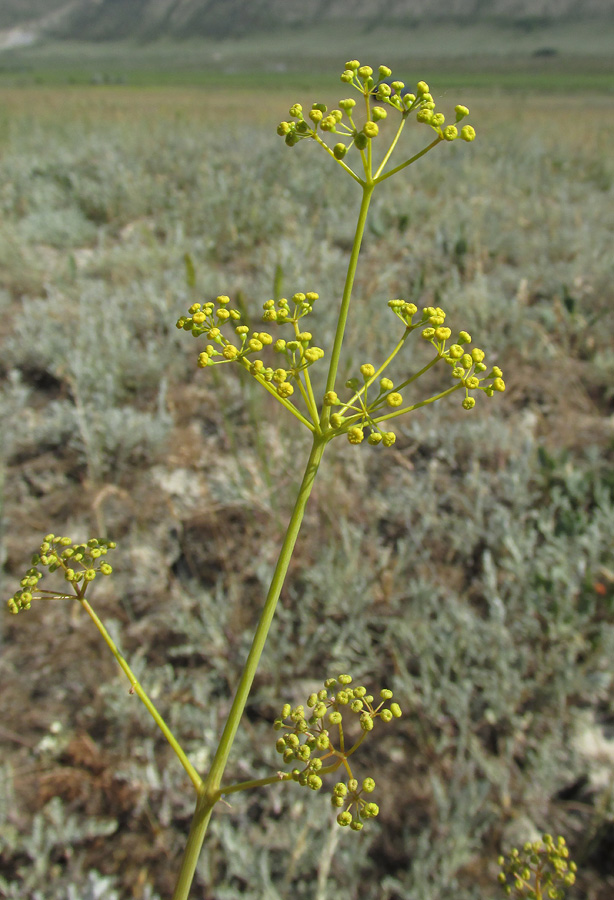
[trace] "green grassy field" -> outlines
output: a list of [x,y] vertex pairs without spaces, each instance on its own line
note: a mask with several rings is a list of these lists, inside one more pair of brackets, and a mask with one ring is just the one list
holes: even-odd
[[370,57],[406,71],[408,79],[430,78],[441,87],[462,85],[523,90],[614,91],[614,75],[611,48],[614,43],[614,22],[581,22],[526,29],[480,24],[472,26],[420,25],[410,29],[350,26],[336,31],[328,27],[262,33],[248,39],[161,41],[145,44],[131,41],[91,43],[49,41],[29,47],[9,48],[0,53],[0,85],[48,84],[53,85],[104,83],[144,86],[161,85],[246,88],[257,84],[267,90],[310,87],[324,89],[336,78],[340,59]]
[[[505,373],[507,393],[467,413],[453,400],[406,422],[391,453],[335,442],[327,456],[233,760],[233,776],[262,777],[278,766],[271,723],[285,699],[295,701],[320,678],[347,669],[366,684],[389,682],[408,713],[372,752],[382,812],[375,828],[339,837],[326,798],[281,786],[242,797],[216,815],[194,896],[393,900],[493,900],[499,850],[543,830],[565,833],[581,873],[569,900],[608,900],[612,895],[612,795],[594,748],[606,746],[613,716],[614,588],[613,378],[614,293],[612,278],[614,97],[607,91],[540,93],[546,74],[514,91],[487,90],[488,74],[450,66],[441,77],[443,112],[466,102],[479,137],[473,144],[443,145],[376,196],[361,259],[346,358],[347,376],[386,353],[396,332],[386,302],[394,296],[446,308],[451,327],[467,329]],[[249,68],[197,84],[155,85],[142,58],[131,85],[59,86],[70,71],[105,71],[100,62],[59,65],[50,48],[37,72],[4,70],[0,107],[0,385],[4,594],[9,597],[31,552],[49,529],[81,538],[103,530],[119,540],[113,580],[101,585],[96,606],[198,766],[204,770],[242,665],[307,448],[303,439],[241,373],[197,370],[198,344],[173,326],[192,301],[227,293],[255,320],[274,289],[320,291],[311,329],[328,352],[359,198],[315,146],[285,147],[274,128],[293,101],[334,100],[345,94],[318,63],[309,76],[270,74],[254,89]],[[18,617],[0,616],[0,894],[9,899],[168,897],[193,805],[180,770],[77,610],[49,605]],[[405,138],[407,148],[420,148],[425,133],[416,127]],[[418,344],[403,365],[417,367],[423,352]],[[332,37],[323,34],[320,51],[329,58]]]

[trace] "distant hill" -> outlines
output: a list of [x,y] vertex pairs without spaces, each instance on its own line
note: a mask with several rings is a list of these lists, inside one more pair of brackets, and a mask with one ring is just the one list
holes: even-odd
[[466,24],[484,21],[515,25],[528,29],[556,22],[592,18],[614,18],[614,0],[520,0],[380,0],[69,0],[0,0],[0,30],[18,29],[62,39],[94,41],[116,40],[124,38],[152,40],[162,36],[180,38],[199,36],[225,38],[281,28],[323,25],[342,20],[364,23],[366,28],[381,23],[406,26],[431,21],[452,21]]

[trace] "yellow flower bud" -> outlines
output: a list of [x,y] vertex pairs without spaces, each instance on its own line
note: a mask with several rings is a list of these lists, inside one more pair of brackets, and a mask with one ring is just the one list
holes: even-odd
[[426,124],[430,124],[433,116],[432,111],[428,109],[421,109],[417,114],[416,118],[418,122]]
[[368,732],[373,730],[374,724],[373,720],[368,712],[363,712],[360,717],[360,725],[363,731]]
[[402,394],[395,392],[388,395],[386,399],[387,406],[394,408],[401,406],[403,401]]
[[441,326],[435,330],[435,338],[439,341],[444,341],[450,338],[451,334],[451,329],[447,327]]
[[290,382],[285,381],[277,386],[277,392],[279,396],[285,399],[291,396],[294,392],[294,388]]

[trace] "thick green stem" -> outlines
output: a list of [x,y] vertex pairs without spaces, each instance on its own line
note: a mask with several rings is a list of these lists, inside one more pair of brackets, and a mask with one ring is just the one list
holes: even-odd
[[194,877],[202,846],[212,812],[214,804],[206,793],[201,790],[198,793],[196,807],[184,853],[181,867],[173,895],[172,900],[187,900]]
[[220,785],[240,720],[242,716],[270,628],[292,555],[307,504],[327,441],[318,435],[314,435],[313,445],[273,576],[269,590],[246,663],[217,749],[208,775],[200,792],[173,900],[187,900],[212,809],[221,796]]

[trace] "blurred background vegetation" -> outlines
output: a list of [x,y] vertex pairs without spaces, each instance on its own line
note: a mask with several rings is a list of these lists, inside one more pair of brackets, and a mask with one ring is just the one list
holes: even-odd
[[[362,774],[374,774],[382,815],[359,835],[339,832],[326,797],[284,785],[240,796],[216,812],[193,896],[208,898],[358,898],[365,900],[492,900],[500,850],[545,830],[564,833],[582,874],[568,897],[609,900],[614,889],[614,558],[613,154],[614,96],[612,4],[595,3],[580,20],[569,5],[490,7],[490,16],[459,4],[434,17],[407,3],[355,6],[349,27],[347,3],[314,4],[300,19],[298,4],[254,3],[252,13],[229,3],[138,4],[139,17],[121,20],[126,3],[4,2],[0,18],[0,374],[3,595],[8,598],[43,533],[107,534],[119,542],[113,579],[95,586],[94,604],[199,768],[206,769],[245,657],[307,451],[307,437],[238,371],[196,369],[197,343],[173,327],[190,302],[228,293],[256,323],[263,303],[276,293],[315,290],[321,294],[309,327],[328,349],[360,197],[314,144],[288,150],[274,132],[292,102],[336,101],[347,93],[337,78],[346,58],[390,65],[409,84],[428,79],[442,112],[466,103],[479,136],[475,143],[444,145],[376,193],[361,260],[343,376],[387,352],[397,331],[385,301],[395,296],[447,308],[451,328],[466,329],[504,371],[508,392],[466,413],[454,397],[405,421],[391,452],[337,442],[328,449],[233,758],[228,777],[261,777],[278,768],[271,723],[284,701],[302,702],[324,677],[346,670],[368,686],[391,686],[407,715],[365,747]],[[191,815],[192,794],[182,771],[79,609],[56,604],[0,619],[0,897],[73,900],[169,897]],[[416,127],[404,137],[406,148],[420,148],[426,131]],[[406,367],[417,368],[424,352],[417,341]]]

